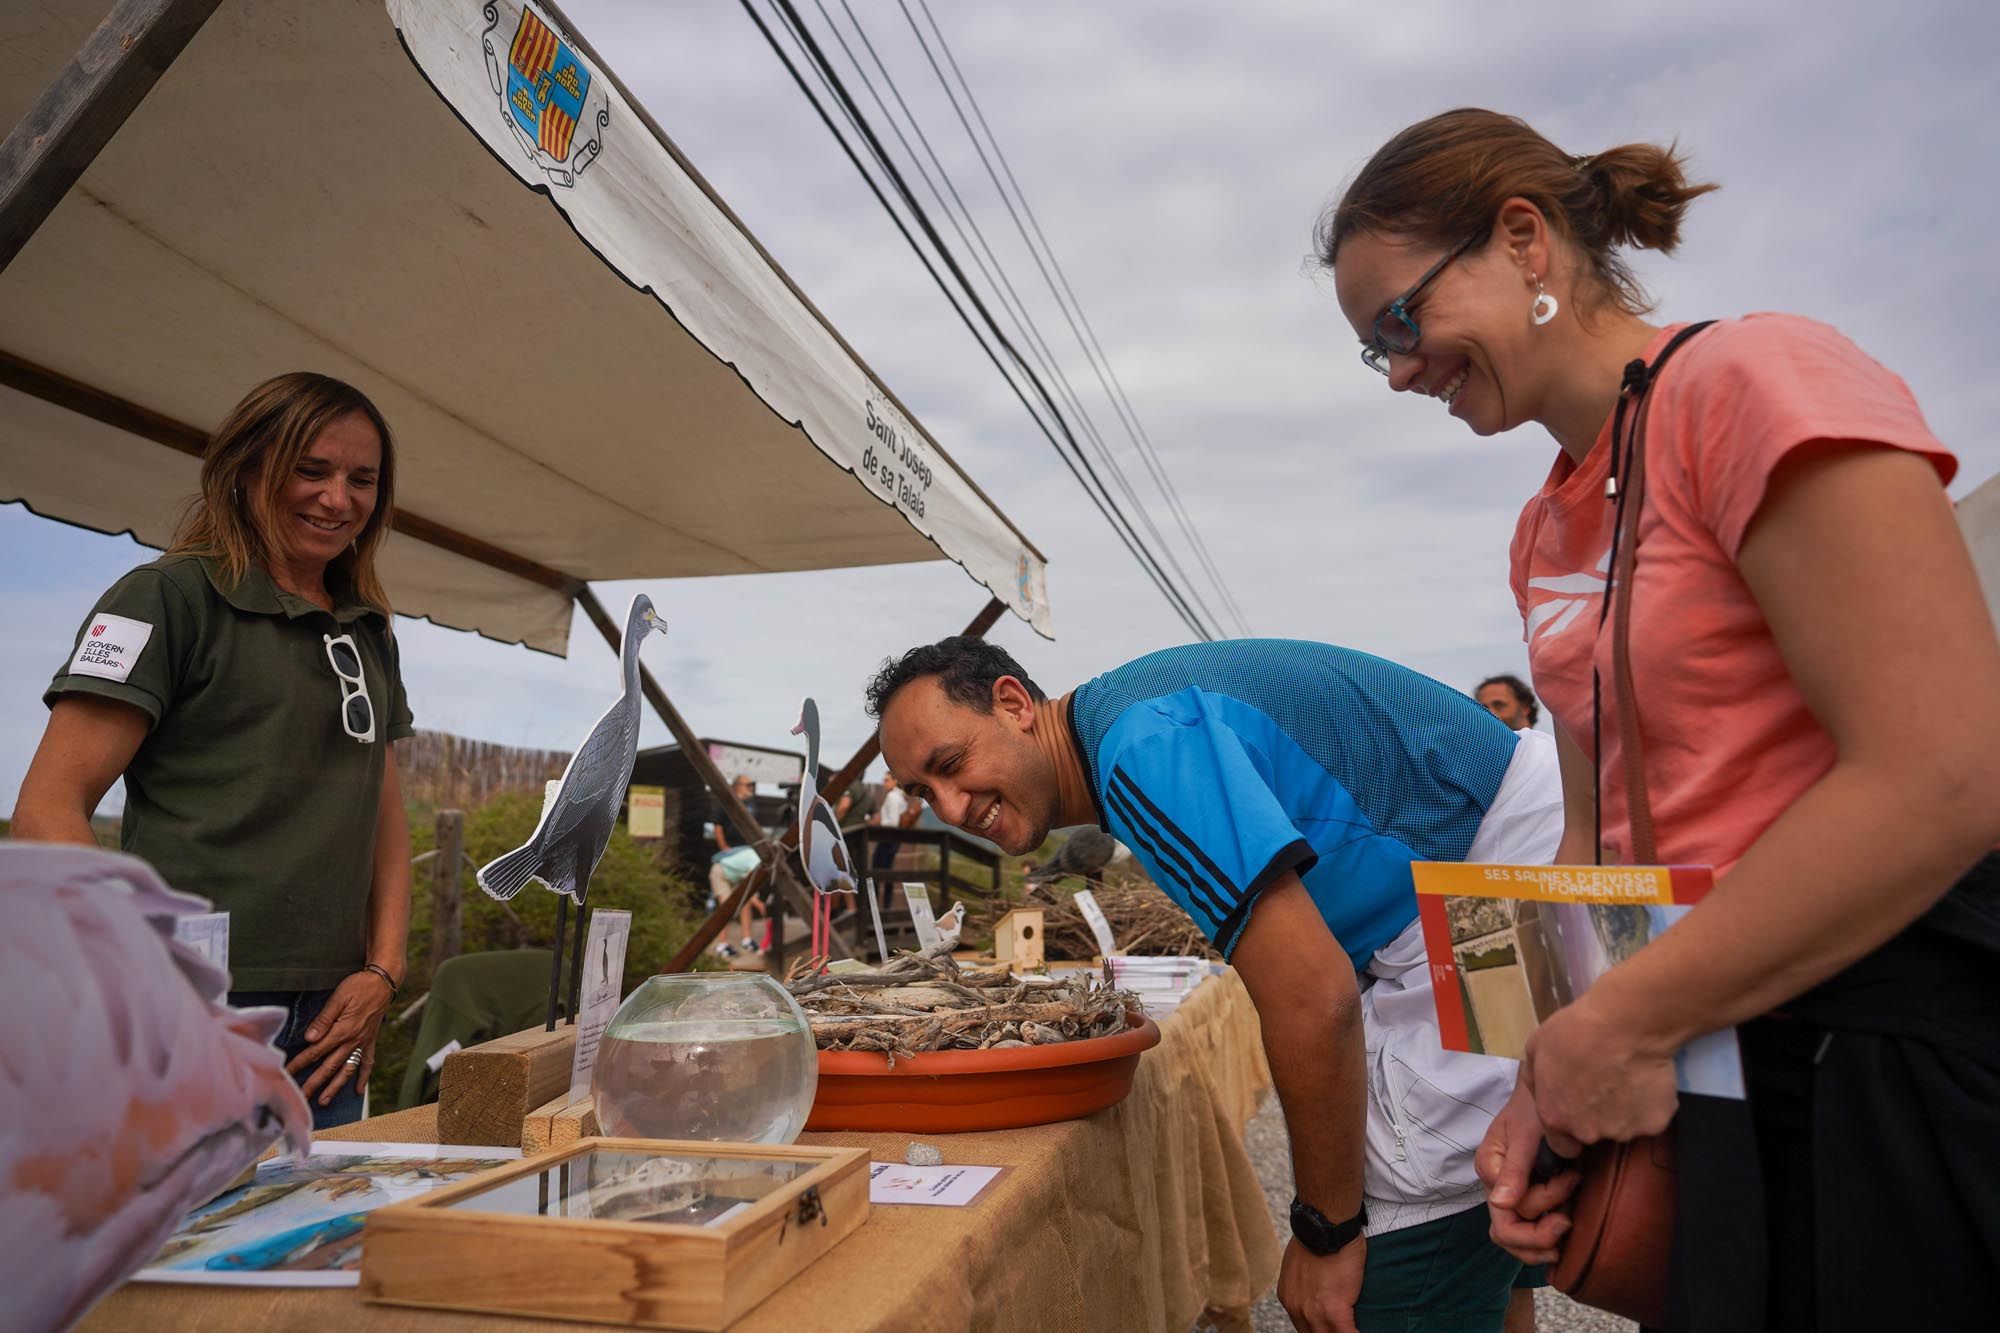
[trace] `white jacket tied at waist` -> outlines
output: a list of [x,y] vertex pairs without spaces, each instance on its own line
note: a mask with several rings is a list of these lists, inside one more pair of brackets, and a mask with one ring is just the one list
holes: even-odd
[[[1414,921],[1374,955],[1364,975],[1361,999],[1368,1064],[1368,1094],[1364,1188],[1371,1235],[1410,1227],[1480,1205],[1485,1198],[1473,1168],[1474,1150],[1513,1090],[1518,1065],[1513,1060],[1444,1050],[1441,1044],[1420,922]],[[1562,792],[1554,740],[1543,732],[1523,731],[1496,798],[1481,822],[1467,861],[1544,865],[1553,859],[1563,828]]]

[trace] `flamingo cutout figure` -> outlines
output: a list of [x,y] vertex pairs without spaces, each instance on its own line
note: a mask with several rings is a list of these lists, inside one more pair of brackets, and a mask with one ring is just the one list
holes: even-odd
[[649,598],[639,593],[629,606],[621,648],[622,693],[595,724],[564,770],[528,842],[481,867],[475,876],[481,888],[496,900],[509,900],[531,881],[537,881],[581,907],[586,901],[590,878],[609,841],[635,765],[641,702],[639,647],[648,630],[666,633],[666,622],[657,615]]
[[271,1042],[286,1021],[283,1008],[233,1009],[224,1004],[228,975],[173,938],[175,917],[209,910],[206,901],[171,890],[143,860],[94,847],[0,843],[0,892],[8,908],[8,929],[0,935],[0,1007],[12,1017],[0,1029],[0,1283],[7,1327],[60,1330],[77,1321],[100,1297],[152,1258],[187,1212],[220,1192],[282,1132],[296,1152],[310,1151],[311,1113]]
[[816,703],[810,696],[803,701],[799,723],[791,731],[806,736],[808,752],[799,798],[799,851],[801,864],[815,892],[812,928],[812,962],[815,969],[823,971],[831,951],[831,894],[855,891],[859,883],[835,814],[817,787],[820,744],[820,722]]

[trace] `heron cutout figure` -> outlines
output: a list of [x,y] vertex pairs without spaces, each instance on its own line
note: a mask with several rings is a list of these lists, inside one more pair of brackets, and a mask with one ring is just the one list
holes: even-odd
[[627,791],[636,756],[640,719],[640,646],[648,631],[666,632],[667,626],[644,593],[634,597],[628,610],[621,647],[622,693],[598,720],[551,791],[535,830],[524,845],[491,861],[476,872],[477,883],[491,898],[506,902],[533,880],[561,895],[553,953],[547,1028],[553,1029],[560,984],[564,937],[570,902],[579,907],[575,941],[577,955],[571,962],[572,990],[580,987],[582,947],[586,936],[583,921],[590,879],[609,841]]
[[[812,928],[812,968],[824,971],[831,951],[832,894],[864,891],[832,808],[818,789],[820,722],[816,703],[810,696],[803,701],[800,719],[791,734],[806,736],[808,752],[799,798],[799,857],[815,895]],[[879,953],[882,949],[882,933],[871,884],[865,888],[876,930]]]

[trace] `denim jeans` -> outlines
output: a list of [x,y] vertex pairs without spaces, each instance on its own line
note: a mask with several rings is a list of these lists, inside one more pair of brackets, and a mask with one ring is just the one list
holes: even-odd
[[[304,1033],[331,997],[332,990],[313,991],[231,991],[227,998],[229,1004],[236,1008],[277,1007],[287,1010],[287,1020],[274,1043],[288,1062],[311,1044],[305,1040]],[[309,1099],[315,1131],[359,1121],[363,1114],[363,1097],[357,1079],[349,1077],[328,1105],[320,1106],[318,1098],[324,1086]],[[317,1067],[317,1061],[293,1077],[302,1087]]]

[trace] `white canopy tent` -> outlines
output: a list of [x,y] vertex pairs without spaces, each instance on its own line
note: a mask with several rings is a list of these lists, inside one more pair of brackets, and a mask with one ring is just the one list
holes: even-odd
[[[1043,557],[916,422],[760,246],[552,4],[522,0],[161,0],[28,0],[0,7],[0,203],[0,498],[68,522],[162,546],[195,484],[204,437],[250,386],[282,370],[315,369],[353,382],[378,403],[398,436],[397,520],[381,569],[397,611],[551,652],[564,653],[576,601],[615,645],[618,635],[588,583],[952,559],[991,595],[966,632],[982,633],[1004,609],[1051,633]],[[651,677],[646,692],[744,837],[762,837]],[[844,786],[874,757],[871,742],[834,779]]]
[[[353,381],[379,403],[399,437],[401,524],[385,551],[385,584],[400,611],[554,652],[565,651],[574,585],[597,580],[811,569],[948,558],[1045,635],[1051,630],[1040,554],[899,405],[549,5],[495,0],[233,0],[218,7],[0,277],[0,494],[52,517],[162,545],[194,483],[198,441],[250,385],[280,370],[311,367]],[[0,9],[0,124],[17,122],[90,34],[108,0],[49,0]]]

